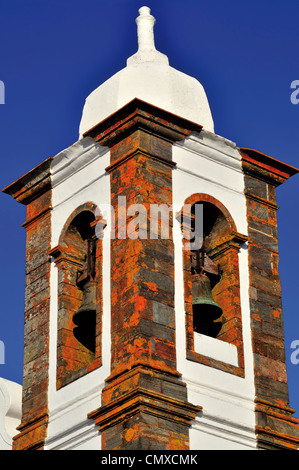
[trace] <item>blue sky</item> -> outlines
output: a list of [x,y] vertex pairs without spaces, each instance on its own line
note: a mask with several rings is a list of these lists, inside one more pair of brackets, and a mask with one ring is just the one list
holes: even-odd
[[[0,79],[5,83],[5,104],[0,106],[0,155],[1,161],[0,184],[2,189],[47,158],[56,154],[76,141],[84,102],[89,93],[124,66],[127,58],[138,50],[135,21],[140,6],[148,5],[157,20],[155,31],[156,48],[168,56],[171,66],[197,78],[204,86],[209,100],[215,124],[215,132],[235,142],[240,146],[253,148],[299,168],[299,105],[291,103],[291,82],[299,79],[298,47],[299,43],[299,2],[292,0],[212,0],[149,0],[145,2],[130,0],[12,0],[1,3],[0,26]],[[0,376],[22,383],[25,264],[25,229],[20,226],[25,221],[25,208],[3,193],[0,199],[2,228],[0,234],[2,248],[0,338],[5,344],[5,364],[0,364]],[[289,382],[290,405],[296,409],[299,418],[299,365],[291,362],[291,342],[299,340],[298,227],[299,174],[277,189],[280,265],[283,299],[287,366]]]

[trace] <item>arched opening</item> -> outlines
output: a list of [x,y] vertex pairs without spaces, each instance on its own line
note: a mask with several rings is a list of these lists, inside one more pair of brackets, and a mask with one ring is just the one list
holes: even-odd
[[71,275],[69,279],[69,293],[71,293],[71,286],[77,288],[77,293],[76,298],[80,303],[77,309],[73,313],[72,320],[75,325],[73,329],[73,333],[78,342],[83,346],[91,353],[90,358],[95,354],[95,337],[96,315],[96,290],[95,267],[95,237],[94,228],[91,227],[91,223],[95,220],[94,216],[91,212],[83,211],[74,218],[65,234],[64,244],[69,250],[71,246],[74,250],[74,254],[82,266],[70,270]]
[[213,261],[211,254],[229,235],[230,228],[227,220],[220,209],[210,202],[203,201],[197,202],[191,206],[191,230],[194,234],[198,232],[197,237],[198,239],[190,251],[191,274],[192,288],[192,303],[193,325],[194,331],[216,338],[219,334],[222,326],[222,316],[223,310],[214,297],[217,297],[213,292],[218,284],[221,283],[223,272],[218,261]]
[[[184,280],[184,299],[186,318],[187,358],[219,368],[233,371],[241,375],[243,366],[243,350],[239,270],[239,250],[246,238],[237,232],[233,219],[225,207],[213,197],[205,194],[195,194],[186,200],[181,213],[181,224],[184,236],[183,258]],[[203,357],[195,352],[194,343],[194,338],[197,333],[235,345],[238,351],[238,360],[239,368],[227,367],[223,365],[218,361]]]
[[102,240],[97,238],[95,232],[96,223],[95,208],[93,204],[86,204],[79,208],[70,216],[63,229],[60,237],[59,244],[52,252],[58,269],[58,332],[57,355],[57,389],[99,366],[101,359],[101,322],[102,300]]

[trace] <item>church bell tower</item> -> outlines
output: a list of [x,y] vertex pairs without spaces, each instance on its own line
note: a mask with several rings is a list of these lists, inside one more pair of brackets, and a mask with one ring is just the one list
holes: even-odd
[[14,449],[182,450],[221,449],[299,449],[299,427],[289,403],[279,274],[275,188],[299,171],[256,150],[240,147],[215,133],[209,103],[202,85],[195,79],[171,67],[167,56],[156,50],[154,39],[154,19],[148,7],[141,7],[137,18],[138,52],[127,60],[126,66],[89,95],[84,106],[77,142],[54,157],[46,160],[3,190],[27,207],[26,232],[26,269],[24,367],[22,420],[13,444]]

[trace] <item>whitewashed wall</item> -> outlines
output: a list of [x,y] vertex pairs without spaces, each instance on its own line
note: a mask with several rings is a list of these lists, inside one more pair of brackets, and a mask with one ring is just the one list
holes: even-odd
[[22,386],[15,382],[0,377],[0,450],[12,450],[12,439],[18,432],[16,428],[20,425],[21,421],[22,393]]
[[[255,436],[253,356],[251,342],[249,303],[248,257],[246,243],[241,249],[239,255],[242,319],[245,361],[245,379],[186,359],[186,339],[183,278],[182,239],[180,224],[175,220],[174,227],[175,251],[175,298],[178,370],[182,375],[182,380],[187,383],[188,393],[188,400],[192,403],[203,407],[202,415],[197,417],[190,431],[190,443],[192,449],[237,449],[256,448]],[[238,232],[247,235],[246,206],[244,191],[244,181],[241,169],[241,156],[234,143],[209,132],[201,131],[203,133],[189,136],[184,142],[174,145],[173,158],[177,165],[173,172],[173,204],[177,211],[181,209],[187,197],[195,193],[205,193],[219,200],[229,211],[235,222]],[[214,338],[209,344],[203,343],[204,350],[200,349],[202,342],[197,340],[197,352],[207,353],[207,348],[212,348],[212,355],[217,358],[225,358],[232,363],[235,359],[233,350],[229,351],[225,343]]]
[[[98,430],[95,426],[93,421],[87,418],[87,414],[100,406],[101,402],[101,392],[105,380],[110,373],[110,250],[109,225],[104,231],[103,248],[103,340],[102,348],[103,360],[102,366],[56,391],[56,361],[57,339],[57,294],[58,282],[56,265],[52,261],[51,272],[50,342],[49,393],[49,419],[48,432],[45,449],[101,449],[101,440]],[[109,149],[101,147],[90,138],[85,138],[80,140],[54,158],[52,168],[53,189],[52,234],[52,248],[58,244],[61,231],[66,221],[75,209],[87,202],[91,202],[100,207],[104,204],[110,205],[110,176],[104,171],[110,162],[110,154]]]

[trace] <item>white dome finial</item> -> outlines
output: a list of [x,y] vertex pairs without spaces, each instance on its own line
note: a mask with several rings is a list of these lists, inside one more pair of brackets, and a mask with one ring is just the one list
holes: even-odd
[[151,15],[151,11],[149,7],[143,5],[138,11],[139,15],[136,19],[137,29],[138,45],[138,49],[137,53],[130,57],[127,61],[127,65],[140,63],[147,62],[152,62],[163,63],[168,64],[168,60],[167,56],[157,51],[155,47],[154,34],[154,26],[157,20]]
[[138,43],[139,51],[144,50],[155,50],[154,35],[154,26],[156,22],[155,18],[149,13],[151,12],[150,8],[144,6],[139,9],[139,14],[140,16],[136,18],[137,27]]
[[154,39],[154,32],[155,18],[151,15],[151,11],[148,7],[144,6],[139,9],[139,15],[136,19],[138,40],[138,51],[127,60],[127,66],[108,79],[88,96],[85,103],[80,124],[80,136],[134,99],[137,98],[174,114],[204,126],[207,131],[214,132],[214,125],[208,101],[202,85],[195,79],[173,68],[169,65],[167,56],[156,50]]

